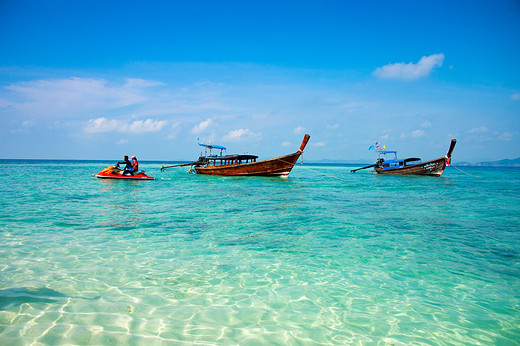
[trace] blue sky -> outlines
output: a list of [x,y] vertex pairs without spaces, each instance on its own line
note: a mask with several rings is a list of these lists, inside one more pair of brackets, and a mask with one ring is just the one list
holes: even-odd
[[428,159],[444,155],[452,138],[458,138],[453,161],[491,160],[520,157],[520,1],[145,1],[2,1],[0,10],[0,158],[93,159],[118,160],[123,154],[136,155],[142,160],[190,160],[198,157],[197,139],[227,146],[229,153],[249,152],[265,158],[296,151],[305,132],[312,135],[304,159],[375,160],[368,147],[377,141],[405,156],[417,156]]

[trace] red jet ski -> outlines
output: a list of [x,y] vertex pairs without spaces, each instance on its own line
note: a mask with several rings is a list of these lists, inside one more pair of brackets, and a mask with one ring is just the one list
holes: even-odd
[[92,176],[103,179],[116,179],[139,180],[154,180],[155,178],[146,175],[144,169],[132,174],[127,173],[123,176],[123,170],[119,168],[119,163],[114,166],[110,166],[102,170],[98,173]]

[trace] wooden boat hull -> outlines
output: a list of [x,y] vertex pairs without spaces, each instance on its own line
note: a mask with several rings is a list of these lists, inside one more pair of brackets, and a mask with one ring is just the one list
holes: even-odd
[[193,167],[198,174],[228,176],[280,176],[284,177],[288,176],[304,149],[310,137],[309,135],[305,135],[299,150],[295,153],[271,159],[248,163],[224,165],[201,165]]
[[301,151],[293,154],[271,159],[249,163],[232,165],[218,166],[195,167],[196,173],[210,175],[233,176],[288,176],[301,154]]
[[447,161],[446,157],[442,157],[437,159],[432,160],[418,164],[401,167],[383,169],[382,167],[375,167],[374,169],[377,174],[398,175],[418,175],[437,176],[441,176],[445,169]]

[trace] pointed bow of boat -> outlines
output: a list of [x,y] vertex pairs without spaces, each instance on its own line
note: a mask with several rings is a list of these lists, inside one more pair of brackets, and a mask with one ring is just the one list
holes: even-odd
[[449,149],[446,155],[446,157],[451,158],[451,156],[457,141],[456,139],[452,139],[450,145]]
[[310,138],[310,135],[309,134],[305,134],[301,145],[298,151],[299,152],[303,152],[303,151],[305,148]]

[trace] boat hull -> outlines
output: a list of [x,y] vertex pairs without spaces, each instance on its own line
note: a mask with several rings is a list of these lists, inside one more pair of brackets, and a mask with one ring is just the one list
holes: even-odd
[[240,164],[216,166],[196,166],[195,170],[197,174],[229,176],[288,176],[301,154],[301,152],[296,152],[296,153],[271,159],[248,163]]
[[441,176],[445,169],[447,161],[446,157],[442,157],[437,159],[432,160],[418,164],[400,167],[393,168],[389,168],[385,169],[381,167],[374,167],[376,174],[399,175],[416,175],[437,176]]

